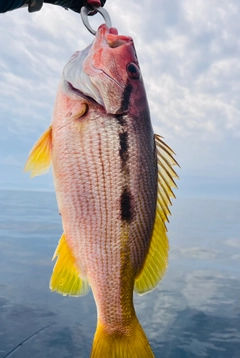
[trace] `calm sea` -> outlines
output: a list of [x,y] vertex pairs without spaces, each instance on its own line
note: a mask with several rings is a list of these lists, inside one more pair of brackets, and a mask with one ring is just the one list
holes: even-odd
[[[138,316],[154,351],[156,358],[190,358],[195,357],[240,358],[240,201],[187,199],[176,199],[172,211],[173,215],[169,227],[169,236],[171,247],[169,267],[167,274],[156,290],[141,297],[135,295],[135,304]],[[58,358],[89,357],[96,321],[96,309],[91,293],[81,298],[63,297],[49,291],[48,284],[54,264],[51,259],[62,232],[54,192],[0,191],[0,357],[35,358],[58,357]]]

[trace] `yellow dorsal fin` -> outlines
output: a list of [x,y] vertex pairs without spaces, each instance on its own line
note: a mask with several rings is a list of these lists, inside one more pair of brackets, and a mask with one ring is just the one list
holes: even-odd
[[50,126],[43,134],[36,143],[33,147],[30,153],[27,161],[24,168],[24,171],[29,172],[31,172],[31,177],[44,174],[48,171],[51,164],[51,160],[52,140],[52,127]]
[[80,278],[80,273],[75,264],[75,259],[67,243],[66,238],[64,232],[59,241],[59,243],[53,257],[53,261],[58,255],[58,257],[54,267],[52,276],[50,282],[50,289],[64,295],[77,296],[82,296],[87,294],[90,288],[88,281]]
[[142,270],[135,280],[134,291],[139,294],[143,294],[154,289],[165,273],[168,263],[168,255],[169,247],[167,233],[167,229],[165,223],[168,219],[170,212],[169,207],[171,204],[170,198],[175,196],[172,189],[177,187],[173,178],[179,178],[171,166],[178,164],[173,157],[175,153],[162,141],[160,136],[155,135],[155,140],[157,153],[158,169],[158,191],[157,198],[156,213],[152,237],[148,253]]

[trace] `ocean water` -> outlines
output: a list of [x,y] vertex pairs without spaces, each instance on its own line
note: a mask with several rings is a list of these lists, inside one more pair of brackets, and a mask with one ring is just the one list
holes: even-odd
[[[240,201],[228,200],[188,199],[181,198],[174,201],[169,228],[169,237],[171,248],[168,272],[156,290],[146,295],[134,297],[137,314],[151,344],[156,358],[190,358],[195,357],[240,358]],[[0,358],[12,357],[21,358],[42,358],[51,357],[66,358],[89,357],[96,321],[96,311],[92,294],[79,298],[64,297],[50,291],[48,287],[49,281],[54,264],[51,260],[62,231],[54,193],[48,192],[13,191],[0,191]]]

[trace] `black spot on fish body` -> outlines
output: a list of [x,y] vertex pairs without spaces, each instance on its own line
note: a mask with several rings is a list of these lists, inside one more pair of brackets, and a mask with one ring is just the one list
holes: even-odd
[[122,126],[124,126],[126,123],[126,121],[123,114],[116,114],[115,117],[116,118],[118,123]]
[[119,134],[120,146],[120,148],[119,153],[122,161],[122,165],[126,164],[127,161],[129,157],[128,150],[129,147],[128,142],[128,133],[126,132],[124,132]]
[[131,81],[127,81],[127,83],[124,89],[122,96],[121,104],[120,108],[118,112],[121,113],[126,112],[128,110],[129,106],[130,99],[133,88],[131,83],[129,82]]
[[131,222],[133,216],[132,213],[132,196],[130,191],[128,188],[124,188],[121,197],[121,220],[124,221]]
[[119,134],[120,142],[121,151],[124,152],[126,152],[128,148],[128,143],[127,138],[128,140],[128,133],[126,132],[121,133]]

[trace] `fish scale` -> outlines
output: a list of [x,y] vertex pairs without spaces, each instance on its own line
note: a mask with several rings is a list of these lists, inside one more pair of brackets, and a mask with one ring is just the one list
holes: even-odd
[[[109,271],[108,266],[112,267],[111,261],[118,261],[117,253],[121,247],[128,246],[139,233],[135,232],[133,225],[122,224],[121,217],[121,207],[120,202],[123,189],[127,186],[133,194],[134,200],[144,206],[144,197],[146,196],[145,202],[146,210],[140,210],[140,214],[146,212],[149,207],[148,194],[145,194],[143,198],[138,198],[134,186],[138,181],[139,173],[136,169],[137,157],[136,146],[132,146],[133,153],[129,153],[130,163],[126,163],[123,170],[122,165],[122,160],[119,153],[120,145],[119,135],[121,128],[115,118],[106,118],[101,126],[96,119],[89,124],[89,130],[85,129],[82,136],[79,128],[79,136],[76,136],[76,146],[72,141],[67,149],[68,137],[73,138],[72,134],[66,131],[65,127],[57,131],[57,137],[53,139],[53,158],[55,149],[62,163],[60,174],[64,168],[64,162],[68,168],[68,162],[64,160],[74,148],[76,165],[71,157],[72,164],[76,171],[75,175],[64,178],[63,183],[59,182],[58,173],[54,168],[55,183],[56,187],[65,187],[65,182],[71,181],[72,185],[67,187],[72,188],[69,192],[65,189],[62,195],[58,194],[58,199],[61,203],[60,210],[62,214],[63,223],[71,223],[72,213],[63,211],[69,196],[75,197],[77,191],[79,199],[69,201],[76,203],[77,207],[73,209],[76,218],[74,222],[74,231],[65,224],[64,229],[70,247],[81,241],[81,245],[76,248],[77,254],[77,261],[87,269],[85,275],[91,278],[90,283],[95,295],[95,275],[97,271],[97,290],[99,290],[99,280],[103,282],[108,281],[109,275],[113,283],[112,270]],[[117,287],[121,287],[121,273],[112,289],[108,287],[108,298],[107,302],[98,301],[99,311],[103,307],[108,307],[110,302],[113,303]],[[100,200],[97,205],[101,210],[99,214],[94,210],[95,202],[92,198],[90,187]],[[102,253],[102,246],[106,251],[104,257],[92,254],[97,246]],[[143,165],[144,171],[140,175],[151,177],[151,163],[149,168]],[[94,225],[82,225],[82,218],[96,221]],[[125,128],[130,141],[133,136],[130,130]],[[89,148],[95,148],[99,150],[98,156],[93,149],[89,153]],[[112,183],[112,170],[115,174],[115,183]],[[137,218],[139,209],[135,206],[134,210]],[[98,139],[92,136],[92,133],[99,133]],[[132,296],[133,280],[129,291]],[[134,256],[133,244],[131,244],[132,256]],[[107,213],[112,213],[110,221]],[[125,239],[120,235],[125,231]],[[135,269],[140,270],[141,260],[139,265]],[[153,200],[153,213],[155,210],[155,204]],[[114,323],[115,312],[111,319]],[[144,257],[143,249],[135,251],[140,251]],[[87,205],[88,201],[88,195],[91,206]],[[121,271],[120,262],[117,269]],[[76,134],[76,130],[72,127],[72,131]],[[94,173],[98,173],[96,181]],[[130,184],[130,178],[135,177],[131,180],[133,185]],[[126,166],[130,167],[126,173]],[[149,228],[148,237],[152,228]],[[78,270],[83,271],[80,265]],[[129,122],[134,121],[130,117]],[[148,186],[152,186],[151,180]],[[81,195],[85,199],[84,204]],[[87,192],[86,197],[83,193]],[[146,153],[146,144],[144,148]]]
[[91,354],[92,358],[108,357],[115,358],[151,358],[153,354],[144,332],[137,319],[133,303],[133,289],[140,295],[154,289],[166,271],[169,246],[166,231],[165,222],[169,213],[170,197],[175,197],[171,188],[176,186],[173,178],[177,176],[172,167],[176,162],[173,157],[174,154],[161,138],[153,133],[145,91],[133,42],[130,37],[122,36],[103,25],[99,28],[92,46],[81,52],[76,52],[65,67],[60,81],[53,114],[52,125],[42,136],[33,148],[25,167],[34,176],[46,172],[52,162],[56,194],[64,231],[54,255],[56,261],[50,283],[50,289],[66,295],[85,295],[91,287],[97,308],[98,320]]
[[[61,163],[59,174],[54,168],[55,186],[65,188],[62,194],[58,193],[58,200],[61,204],[60,209],[64,225],[64,230],[70,247],[75,251],[76,263],[80,263],[79,271],[88,277],[94,294],[97,298],[99,315],[104,317],[104,321],[112,326],[119,325],[124,316],[123,310],[119,310],[119,305],[115,304],[116,292],[123,287],[124,297],[132,296],[133,280],[128,290],[121,274],[121,259],[115,270],[120,273],[114,277],[112,273],[112,261],[118,262],[117,254],[121,248],[129,247],[131,242],[142,242],[147,240],[141,240],[139,233],[135,232],[133,226],[120,221],[121,213],[121,196],[125,187],[129,187],[136,202],[144,206],[144,199],[145,195],[146,208],[140,209],[140,214],[135,206],[135,216],[148,214],[147,209],[149,205],[148,194],[144,194],[142,199],[137,197],[135,188],[139,175],[145,177],[151,172],[152,164],[149,168],[142,166],[144,173],[136,171],[136,163],[139,163],[136,152],[137,146],[132,146],[132,153],[127,153],[131,159],[122,169],[122,159],[119,153],[120,145],[120,140],[119,136],[121,129],[115,118],[105,119],[104,125],[99,126],[98,121],[90,121],[89,130],[85,129],[82,136],[77,122],[77,128],[79,132],[78,136],[69,133],[57,118],[61,128],[57,132],[57,137],[53,137],[53,158],[55,150]],[[63,158],[68,158],[73,151],[75,160],[71,156],[71,163],[74,169],[74,176],[70,171],[70,175],[61,182],[62,177],[61,173],[64,169],[64,164],[69,169],[69,162]],[[136,270],[140,270],[142,263],[141,256],[145,256],[147,247],[145,244],[145,254],[142,246],[140,250],[136,249],[141,255],[137,254],[134,264]],[[107,288],[108,292],[107,298],[98,299],[98,290],[106,291],[105,282],[109,282],[109,276],[115,284]],[[97,214],[92,208],[95,202],[91,197],[90,182],[94,193],[100,200],[98,206],[102,211]],[[70,220],[73,215],[71,211],[65,209],[69,201],[75,204],[72,209],[75,214],[74,220]],[[94,148],[93,141],[98,149],[99,155],[95,154],[93,150],[90,157],[88,148]],[[103,256],[95,255],[97,245],[99,248],[98,252],[105,252]],[[109,306],[117,308],[108,316]],[[76,144],[68,142],[68,138],[76,138]],[[112,186],[112,176],[111,169],[115,174],[115,182]],[[125,129],[131,142],[131,130]],[[131,243],[131,254],[135,258],[135,251]],[[92,133],[99,133],[98,142]],[[68,224],[74,222],[74,227],[69,228]],[[89,219],[90,225],[85,225],[85,220]],[[94,173],[98,173],[98,177],[95,181]],[[152,187],[151,180],[146,187]],[[91,223],[94,218],[95,222],[94,228]],[[76,129],[71,127],[72,131],[76,134]],[[152,230],[150,227],[147,238]],[[155,204],[153,200],[153,207],[155,212]],[[108,215],[111,211],[111,221]],[[89,199],[91,206],[87,205]],[[134,121],[130,117],[129,122]],[[147,151],[143,142],[143,148]],[[132,168],[127,170],[128,165]],[[137,235],[138,241],[134,240]],[[53,133],[55,132],[53,122]],[[68,182],[72,184],[66,186]],[[129,184],[131,180],[133,185]]]

